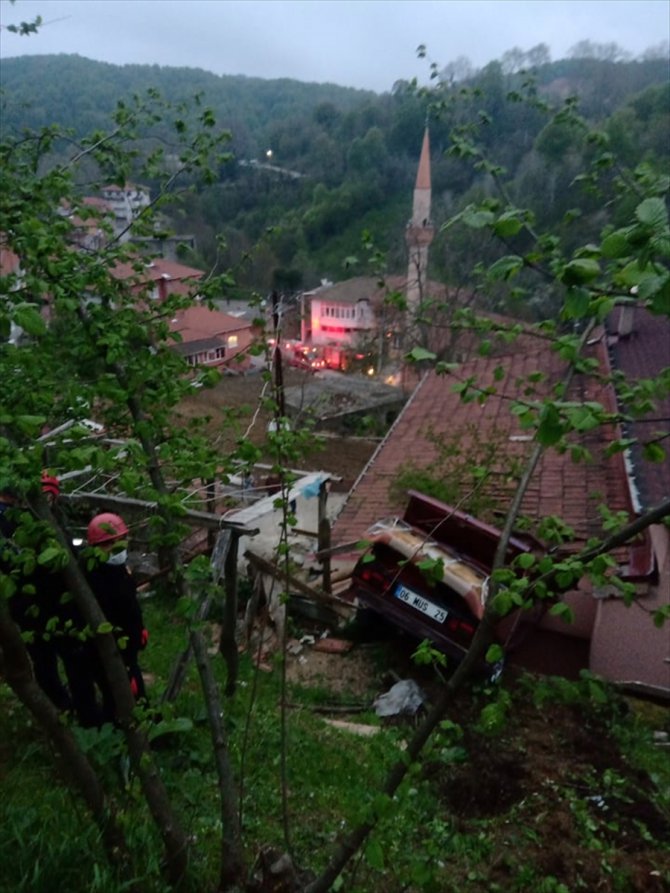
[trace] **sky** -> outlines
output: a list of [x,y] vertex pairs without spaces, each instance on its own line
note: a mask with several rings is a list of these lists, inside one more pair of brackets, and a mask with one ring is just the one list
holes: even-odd
[[[602,44],[615,43],[634,57],[670,38],[670,0],[15,0],[0,0],[0,58],[29,54],[75,53],[88,58],[117,64],[140,63],[199,68],[218,74],[243,75],[272,79],[286,77],[306,82],[331,83],[383,92],[391,90],[395,81],[416,78],[421,84],[429,81],[431,61],[440,68],[463,55],[478,69],[516,46],[525,51],[540,43],[548,44],[553,60],[567,57],[570,48],[583,39]],[[27,37],[7,32],[7,25],[33,20],[38,14],[45,23],[38,34]],[[428,61],[418,59],[416,51],[420,44],[426,45]]]

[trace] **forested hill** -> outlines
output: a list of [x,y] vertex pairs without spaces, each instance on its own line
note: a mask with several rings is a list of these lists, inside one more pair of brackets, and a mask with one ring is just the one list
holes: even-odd
[[[432,113],[430,99],[403,81],[382,94],[331,85],[216,75],[200,70],[141,65],[116,66],[67,55],[4,59],[0,71],[3,135],[57,123],[80,134],[107,127],[116,102],[155,88],[168,100],[188,102],[198,92],[221,126],[232,132],[233,161],[221,170],[219,183],[186,198],[172,220],[175,230],[196,234],[198,251],[184,260],[205,267],[217,261],[235,268],[240,288],[264,291],[276,283],[285,288],[313,287],[324,277],[336,280],[367,271],[362,262],[344,267],[344,259],[360,254],[361,233],[367,230],[386,255],[389,272],[402,272],[406,266],[405,227],[411,211],[412,192],[424,126],[429,115],[432,154],[433,218],[439,230],[430,252],[431,275],[452,283],[470,285],[469,270],[485,258],[487,247],[477,232],[462,236],[450,231],[448,244],[438,225],[469,203],[484,197],[492,185],[483,170],[447,153],[454,133],[466,119],[478,121],[477,145],[487,158],[504,168],[507,186],[519,205],[532,210],[540,227],[555,228],[577,207],[584,215],[570,225],[578,240],[597,217],[599,228],[606,222],[597,198],[583,194],[577,175],[590,150],[583,133],[566,120],[552,124],[536,103],[519,101],[528,77],[495,61],[462,82],[444,86],[440,115]],[[667,60],[614,61],[592,58],[573,58],[540,65],[532,72],[538,96],[555,110],[569,97],[578,96],[580,113],[603,133],[613,153],[631,169],[644,162],[663,172],[670,163],[670,95]],[[271,148],[273,169],[248,164],[249,159],[263,160]],[[301,176],[282,176],[282,168]]]
[[34,128],[57,123],[82,135],[107,125],[118,100],[154,88],[175,103],[189,100],[197,93],[202,93],[206,104],[214,109],[221,125],[233,133],[237,151],[254,156],[262,145],[266,126],[273,120],[295,119],[310,113],[321,103],[330,102],[344,112],[368,100],[376,99],[376,93],[328,84],[305,83],[288,79],[268,80],[243,76],[220,76],[195,68],[162,67],[157,65],[116,65],[89,60],[78,55],[53,55],[18,57],[2,60],[0,82],[8,101],[3,112],[3,128],[29,127]]
[[[197,93],[203,94],[205,104],[213,108],[220,124],[232,131],[236,151],[251,157],[265,149],[269,142],[273,123],[301,121],[324,104],[331,104],[342,114],[361,107],[382,108],[388,104],[389,95],[330,84],[307,83],[290,79],[269,80],[244,76],[216,75],[201,69],[148,65],[116,65],[90,60],[78,55],[61,54],[3,59],[0,69],[0,86],[3,91],[3,129],[36,128],[56,123],[81,135],[106,126],[117,101],[152,87],[175,103],[189,100]],[[545,64],[536,69],[538,84],[556,92],[577,93],[586,116],[612,113],[630,97],[651,85],[668,81],[667,61],[660,59],[624,63],[588,58],[563,60]],[[494,62],[472,77],[473,82],[488,78]],[[389,92],[403,86],[400,82],[389,86]]]

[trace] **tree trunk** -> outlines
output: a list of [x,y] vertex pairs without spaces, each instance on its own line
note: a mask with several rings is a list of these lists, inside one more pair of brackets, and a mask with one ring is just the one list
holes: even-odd
[[226,696],[232,697],[236,689],[238,670],[238,656],[236,632],[237,626],[238,597],[237,582],[237,569],[239,537],[232,535],[225,557],[224,570],[224,580],[225,598],[223,622],[219,645],[220,651],[226,663],[227,673]]
[[243,868],[242,850],[239,835],[239,818],[237,810],[237,791],[225,731],[222,720],[223,713],[221,707],[217,682],[214,676],[202,633],[196,629],[191,632],[190,639],[201,680],[207,711],[219,784],[222,828],[221,851],[220,888],[224,892],[232,889],[241,879]]
[[[6,682],[44,731],[52,744],[60,767],[69,785],[83,798],[100,830],[103,844],[110,863],[120,869],[127,880],[131,877],[131,861],[124,835],[116,820],[99,779],[92,765],[79,747],[74,735],[62,721],[58,711],[34,679],[29,658],[19,630],[11,618],[6,603],[0,599],[0,648],[3,658],[3,669]],[[134,884],[131,889],[139,891]]]
[[[171,884],[176,887],[182,882],[186,874],[188,862],[188,847],[186,837],[173,812],[170,801],[150,750],[148,740],[134,716],[135,701],[130,688],[127,672],[113,634],[96,632],[94,639],[104,670],[114,698],[118,723],[125,737],[132,766],[139,778],[146,801],[163,841],[167,874]],[[68,588],[87,625],[94,631],[107,621],[96,599],[75,560],[73,556],[63,572]],[[52,513],[45,497],[40,493],[35,499],[36,514],[50,525],[62,547],[69,550],[69,544]]]

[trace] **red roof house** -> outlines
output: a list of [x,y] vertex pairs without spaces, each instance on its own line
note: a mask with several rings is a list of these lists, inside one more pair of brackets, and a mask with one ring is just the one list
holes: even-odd
[[[470,486],[479,486],[478,498],[486,506],[484,520],[501,526],[525,461],[533,446],[532,429],[521,428],[518,415],[511,411],[512,401],[541,402],[565,376],[566,365],[549,345],[532,345],[527,341],[505,356],[476,358],[460,365],[455,373],[441,376],[431,370],[421,380],[394,425],[355,484],[333,527],[333,542],[342,544],[364,538],[368,528],[380,519],[402,515],[407,496],[399,487],[399,474],[409,469],[449,475],[449,462],[444,452],[461,456],[454,465],[459,496],[448,501],[467,500]],[[516,657],[527,665],[551,672],[572,673],[586,666],[610,678],[670,692],[670,631],[656,628],[648,612],[670,601],[670,549],[659,552],[650,531],[631,545],[621,549],[615,555],[622,577],[637,581],[639,601],[629,609],[609,589],[593,592],[585,582],[564,597],[575,613],[572,626],[547,614],[532,636],[527,636]],[[541,537],[540,520],[555,514],[574,530],[567,547],[576,552],[592,538],[604,536],[598,505],[605,502],[612,510],[635,514],[626,458],[621,452],[607,458],[606,447],[621,432],[598,425],[570,441],[589,450],[590,458],[575,463],[569,451],[546,450],[534,471],[520,511],[531,532]],[[566,400],[599,402],[614,412],[616,404],[612,388],[590,376],[574,375]],[[490,473],[485,483],[473,484],[464,470],[480,461],[487,445],[493,445],[488,454]],[[488,396],[481,401],[463,402],[452,386],[470,380]],[[604,332],[588,349],[604,371],[608,371],[608,340]]]
[[253,326],[249,320],[237,317],[199,305],[178,311],[170,323],[171,331],[179,333],[181,340],[174,344],[174,349],[184,357],[190,365],[199,365],[226,366],[235,371],[241,371],[248,365],[247,352],[254,339]]
[[[203,271],[163,258],[156,258],[148,260],[138,257],[136,262],[119,263],[113,268],[112,273],[117,279],[131,281],[136,291],[148,290],[150,297],[155,300],[163,300],[171,294],[188,295],[195,295],[197,291],[197,285],[204,275]],[[134,269],[138,264],[142,264],[141,270]]]

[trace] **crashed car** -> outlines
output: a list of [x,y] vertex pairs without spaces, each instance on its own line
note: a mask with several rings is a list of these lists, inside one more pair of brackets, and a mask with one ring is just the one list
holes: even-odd
[[[392,517],[378,521],[368,531],[366,537],[369,547],[356,564],[347,597],[363,609],[370,609],[417,638],[429,640],[447,655],[460,660],[467,652],[485,608],[490,574],[501,533],[498,529],[482,522],[437,500],[411,490],[403,518]],[[524,552],[532,551],[537,544],[530,538],[512,537],[508,546],[508,561]]]

